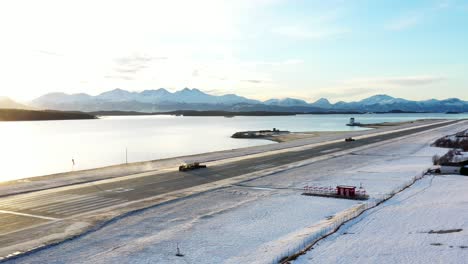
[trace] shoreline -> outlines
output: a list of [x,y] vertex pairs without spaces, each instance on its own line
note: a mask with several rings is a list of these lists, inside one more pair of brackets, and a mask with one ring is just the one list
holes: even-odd
[[[301,139],[305,139],[323,136],[326,135],[338,135],[347,133],[352,132],[365,131],[367,130],[359,130],[357,131],[313,131],[299,132],[295,132],[281,133],[268,135],[258,136],[252,136],[234,137],[234,135],[240,133],[245,133],[243,132],[236,132],[233,136],[233,138],[240,139],[256,139],[269,140],[274,142],[279,143],[287,142]],[[418,120],[395,122],[384,122],[378,123],[364,124],[354,125],[357,127],[373,129],[375,130],[388,127],[394,127],[413,124],[419,122],[432,120],[437,121],[444,120],[446,119],[418,119]],[[251,132],[256,132],[255,130]],[[282,130],[278,132],[283,132]]]
[[[376,129],[378,128],[396,126],[406,124],[413,123],[417,121],[424,120],[428,120],[426,119],[421,119],[419,120],[408,121],[392,122],[384,122],[378,123],[360,124],[348,125],[350,126],[368,128],[372,128]],[[433,119],[436,120],[438,119]]]
[[302,139],[306,139],[324,136],[327,135],[338,135],[347,133],[350,131],[312,131],[310,132],[291,132],[288,134],[276,135],[263,137],[261,138],[248,138],[251,139],[258,139],[269,140],[277,143],[281,143]]
[[32,121],[41,121],[80,120],[88,120],[99,119],[96,116],[88,113],[75,111],[66,111],[44,110],[35,110],[13,109],[0,109],[0,122],[9,122]]

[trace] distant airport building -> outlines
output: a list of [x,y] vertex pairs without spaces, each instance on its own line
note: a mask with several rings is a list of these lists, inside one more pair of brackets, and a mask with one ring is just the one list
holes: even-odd
[[337,193],[337,195],[347,197],[354,197],[356,193],[356,187],[354,186],[348,186],[340,185],[336,187]]

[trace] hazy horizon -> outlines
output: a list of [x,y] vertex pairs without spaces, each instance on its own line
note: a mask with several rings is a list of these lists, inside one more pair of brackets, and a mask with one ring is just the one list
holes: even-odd
[[[334,100],[330,98],[322,97],[311,100],[303,99],[309,103],[313,103],[320,99],[327,99],[332,104],[336,103],[340,101],[347,102],[358,101],[366,99],[373,96],[385,95],[396,98],[400,98],[391,94],[381,93],[374,94],[368,95],[361,97],[359,97],[353,100]],[[103,93],[119,89],[131,92],[140,93],[146,90],[128,90],[117,88],[112,89],[97,93],[90,93],[82,92],[72,93],[68,93],[61,91],[53,91],[46,94],[55,93],[63,93],[72,95],[75,94],[87,94],[93,96],[97,96]],[[153,90],[164,89],[172,93],[183,90],[187,88],[191,90],[193,89],[197,89],[204,93],[212,95],[225,95],[228,93],[214,94],[210,93],[210,91],[206,91],[200,88],[185,87],[178,89],[169,89],[161,87],[162,88],[150,89],[145,89],[148,90]],[[250,99],[254,99],[263,102],[270,99],[287,99],[285,98],[301,99],[288,96],[282,97],[271,97],[265,100],[263,99],[258,99],[245,96],[241,94],[235,94]],[[415,101],[421,101],[434,99],[439,100],[443,100],[448,99],[455,98],[466,101],[467,99],[454,96],[448,96],[443,98],[433,98],[415,99]],[[31,100],[24,101],[20,100],[16,100],[16,99],[8,96],[0,95],[0,98],[3,97],[9,98],[17,102],[24,103],[30,103]],[[409,98],[403,98],[401,99],[414,100]],[[36,97],[32,99],[37,99]]]
[[261,0],[216,1],[212,0],[188,1],[98,1],[83,1],[72,3],[52,0],[40,1],[21,0],[0,3],[0,27],[5,41],[0,45],[1,94],[23,103],[50,92],[87,93],[94,95],[117,88],[133,91],[163,88],[173,91],[186,87],[196,87],[208,93],[218,95],[232,93],[258,100],[291,97],[311,102],[323,97],[333,101],[355,101],[376,94],[384,94],[412,100],[458,98],[468,99],[468,77],[465,73],[468,63],[468,39],[465,26],[468,21],[468,6],[467,2],[445,0],[400,2],[370,1],[305,1]]

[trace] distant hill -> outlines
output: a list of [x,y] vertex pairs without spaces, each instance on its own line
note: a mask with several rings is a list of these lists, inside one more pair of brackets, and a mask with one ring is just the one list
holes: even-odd
[[292,103],[287,103],[283,100],[279,103],[271,103],[267,104],[259,101],[232,94],[222,95],[218,96],[205,93],[197,89],[190,89],[186,88],[172,93],[162,88],[157,90],[147,90],[140,92],[131,92],[120,89],[105,92],[95,96],[84,94],[49,93],[32,101],[31,105],[42,108],[69,111],[84,111],[88,112],[103,111],[125,111],[148,112],[157,112],[183,110],[212,111],[245,112],[259,111],[270,112],[299,112],[322,111],[322,109],[314,106],[309,105],[305,102],[296,104]]
[[92,112],[97,111],[125,111],[148,112],[158,112],[182,110],[244,112],[260,111],[273,112],[294,112],[298,113],[311,112],[398,112],[468,112],[468,102],[455,98],[440,100],[433,99],[422,101],[413,101],[382,94],[373,96],[354,102],[338,102],[333,104],[324,97],[312,103],[299,99],[292,98],[276,99],[261,101],[250,99],[233,94],[221,95],[210,95],[198,89],[191,89],[185,88],[173,93],[161,88],[156,90],[147,90],[140,92],[132,92],[120,89],[116,89],[93,96],[86,94],[76,94],[54,93],[47,94],[32,101],[31,105],[39,108],[59,110]]
[[93,96],[81,93],[81,94],[50,93],[40,97],[32,101],[32,105],[49,108],[65,108],[70,106],[75,107],[82,105],[87,105],[88,107],[92,105],[106,105],[106,103],[116,103],[129,102],[147,104],[214,104],[229,105],[241,103],[258,104],[262,102],[231,94],[219,96],[210,95],[197,89],[191,89],[185,88],[179,91],[172,93],[162,88],[157,90],[147,90],[140,92],[131,92],[120,89],[116,89]]
[[0,109],[32,109],[31,107],[18,103],[7,97],[0,97]]
[[357,110],[365,112],[388,112],[392,111],[415,112],[434,112],[438,113],[453,112],[468,112],[468,102],[456,98],[452,98],[443,100],[438,100],[434,99],[421,101],[413,101],[400,98],[396,98],[386,95],[377,95],[355,102],[339,102],[331,106],[331,109],[337,108],[351,110]]
[[51,120],[63,120],[86,119],[93,119],[97,118],[93,115],[85,113],[75,112],[51,111],[50,110],[46,111],[27,110],[19,109],[0,109],[0,121],[28,121]]
[[147,115],[163,115],[198,116],[222,116],[226,117],[243,116],[277,116],[296,115],[295,113],[289,112],[267,112],[263,111],[241,112],[215,111],[207,111],[185,110],[177,110],[179,111],[162,112],[148,113],[128,111],[105,111],[91,112],[89,113],[98,116],[124,116]]
[[264,102],[264,104],[268,105],[279,106],[287,107],[300,106],[307,107],[311,105],[305,101],[300,99],[289,98],[285,98],[283,99],[271,99]]

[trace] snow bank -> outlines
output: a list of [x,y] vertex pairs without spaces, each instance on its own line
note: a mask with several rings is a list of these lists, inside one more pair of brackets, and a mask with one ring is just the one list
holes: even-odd
[[468,178],[461,176],[437,176],[433,177],[427,177],[418,182],[406,191],[397,195],[380,206],[370,210],[341,228],[339,232],[320,242],[309,252],[293,263],[297,264],[314,263],[465,263],[468,258],[468,208],[467,204],[468,198],[466,191],[468,187]]

